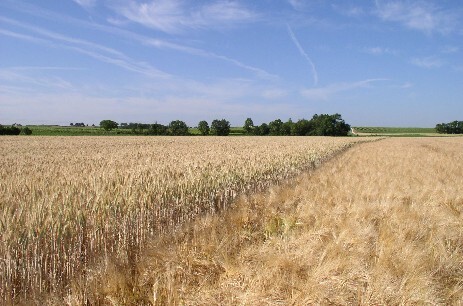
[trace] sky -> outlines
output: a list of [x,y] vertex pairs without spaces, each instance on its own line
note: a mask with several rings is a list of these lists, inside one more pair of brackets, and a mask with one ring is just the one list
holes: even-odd
[[463,119],[463,3],[459,1],[404,0],[400,1],[380,0],[372,1],[273,0],[0,0],[0,124],[54,124],[67,125],[72,122],[95,124],[106,118],[117,122],[168,123],[173,120],[182,120],[194,127],[201,120],[228,119],[233,126],[242,126],[249,116],[257,124],[277,119],[286,120],[310,119],[314,114],[329,114],[340,113],[345,121],[354,126],[434,127],[438,123]]

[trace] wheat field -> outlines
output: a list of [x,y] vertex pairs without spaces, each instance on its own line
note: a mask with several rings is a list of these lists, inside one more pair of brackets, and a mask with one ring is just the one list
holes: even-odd
[[[115,263],[94,270],[89,284],[92,289],[87,296],[92,304],[111,305],[463,305],[463,138],[389,138],[381,141],[359,144],[333,159],[285,184],[238,198],[229,210],[199,218],[175,232],[150,241],[136,264],[134,274],[130,275],[131,265]],[[70,295],[66,301],[70,304],[83,304],[83,296]]]
[[[368,141],[360,138],[263,137],[238,137],[234,138],[202,137],[1,137],[0,142],[0,295],[3,303],[39,303],[50,298],[58,304],[110,304],[116,299],[108,295],[102,297],[92,289],[96,287],[94,282],[116,264],[132,281],[140,276],[138,264],[143,259],[145,245],[157,237],[169,237],[174,229],[202,215],[217,213],[230,205],[238,195],[255,193],[292,178],[359,142]],[[115,304],[144,304],[142,299],[126,299]]]

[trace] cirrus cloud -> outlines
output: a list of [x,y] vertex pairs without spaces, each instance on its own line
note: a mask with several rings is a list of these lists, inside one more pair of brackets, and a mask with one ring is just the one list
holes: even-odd
[[[184,1],[178,0],[154,0],[144,3],[140,3],[136,1],[124,2],[121,4],[113,6],[113,10],[119,15],[129,21],[137,23],[141,25],[168,33],[178,33],[188,29],[205,29],[232,26],[239,23],[254,21],[258,18],[258,15],[237,2],[229,1],[217,1],[199,6],[188,7]],[[117,22],[113,17],[110,21]]]
[[85,8],[91,8],[95,6],[96,4],[96,0],[72,0],[76,3],[81,6]]
[[423,1],[384,1],[376,0],[376,13],[382,20],[386,21],[397,22],[411,29],[421,31],[430,34],[435,32],[440,33],[446,33],[454,31],[457,27],[457,19],[454,13],[440,8],[432,3]]
[[411,59],[411,63],[416,66],[423,68],[431,69],[434,68],[439,68],[443,66],[444,64],[443,60],[437,57],[433,56],[428,56],[430,57],[413,58]]
[[301,95],[306,98],[310,100],[328,100],[332,96],[338,93],[355,89],[369,87],[372,82],[382,81],[386,81],[389,79],[380,78],[375,79],[368,79],[360,81],[355,82],[351,82],[337,83],[331,84],[324,87],[319,87],[315,88],[305,89],[301,91]]

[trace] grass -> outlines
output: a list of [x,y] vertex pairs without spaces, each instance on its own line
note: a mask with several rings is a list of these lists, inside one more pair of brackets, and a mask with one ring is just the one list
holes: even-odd
[[[130,129],[117,129],[110,131],[106,131],[98,127],[91,127],[93,126],[85,127],[57,126],[55,125],[31,125],[27,126],[33,131],[33,136],[103,136],[118,135],[122,136],[133,135]],[[238,136],[243,135],[243,129],[240,127],[232,127],[230,131],[230,136]],[[190,128],[189,133],[194,136],[201,134],[197,128]]]
[[131,135],[131,130],[125,129],[119,129],[110,131],[106,131],[98,127],[73,127],[61,126],[39,125],[32,125],[28,126],[32,131],[34,136],[97,136],[120,135]]
[[[230,136],[243,136],[244,134],[243,128],[241,127],[231,127],[230,130]],[[201,135],[200,131],[197,128],[193,127],[194,128],[189,128],[189,133],[193,136]]]
[[362,135],[370,134],[384,136],[413,136],[411,137],[423,136],[438,135],[435,128],[424,128],[408,127],[410,128],[402,127],[353,127],[354,133]]

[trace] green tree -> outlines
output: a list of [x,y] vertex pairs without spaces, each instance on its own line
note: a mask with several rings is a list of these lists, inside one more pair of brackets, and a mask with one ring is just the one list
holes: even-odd
[[202,135],[208,135],[210,132],[210,128],[207,121],[203,120],[198,123],[198,127],[197,127],[201,134]]
[[10,126],[12,127],[7,127],[0,125],[0,135],[19,135],[21,133],[21,129],[14,125]]
[[446,133],[445,125],[447,124],[444,123],[440,123],[442,124],[437,124],[435,128],[438,134],[439,133],[441,134]]
[[298,136],[304,136],[309,135],[312,129],[312,123],[309,121],[305,119],[301,119],[292,125],[291,130],[291,135]]
[[276,119],[276,120],[270,122],[268,126],[269,126],[269,134],[274,136],[283,135],[283,123],[280,119]]
[[168,135],[169,133],[169,128],[166,126],[162,124],[156,123],[149,125],[144,133],[147,135]]
[[183,136],[188,135],[188,128],[187,124],[183,121],[179,120],[174,120],[169,124],[169,128],[171,135],[178,136]]
[[268,124],[266,123],[262,123],[259,127],[255,129],[255,134],[257,135],[266,136],[264,135],[269,135],[270,130]]
[[445,123],[437,124],[436,126],[436,130],[438,133],[451,134],[463,134],[463,121],[453,121],[449,123]]
[[25,127],[21,129],[21,134],[24,135],[32,135],[32,130],[30,128],[26,127]]
[[111,131],[112,129],[116,129],[118,127],[118,123],[114,121],[110,120],[102,120],[100,123],[100,127],[107,131]]
[[350,130],[350,125],[346,124],[342,118],[341,115],[337,113],[333,115],[323,114],[319,115],[315,114],[311,120],[310,120],[313,127],[309,135],[318,136],[347,136]]
[[133,134],[149,134],[151,133],[144,131],[150,128],[150,126],[149,124],[135,123],[130,123],[124,128],[129,128],[131,129]]
[[249,135],[253,133],[254,125],[253,120],[251,118],[247,118],[245,121],[243,128],[245,134]]
[[293,120],[292,122],[291,117],[288,121],[283,124],[281,132],[282,132],[282,135],[287,136],[291,135],[292,126],[294,125]]
[[225,120],[226,119],[218,120],[216,119],[212,121],[211,126],[211,133],[212,135],[223,136],[228,136],[230,132],[230,125],[229,121]]

